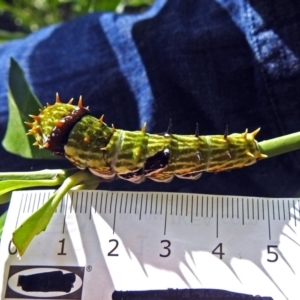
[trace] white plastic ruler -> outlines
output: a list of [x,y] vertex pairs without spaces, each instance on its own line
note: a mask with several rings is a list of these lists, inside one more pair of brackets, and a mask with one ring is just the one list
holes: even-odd
[[[1,299],[58,299],[112,299],[113,291],[130,291],[180,289],[219,289],[246,294],[272,297],[272,299],[300,299],[299,285],[300,275],[300,246],[299,199],[285,199],[167,193],[92,191],[80,191],[72,192],[63,199],[45,232],[35,237],[24,255],[19,259],[11,242],[12,231],[26,218],[46,201],[53,191],[27,191],[13,193],[0,247],[0,272],[4,275],[0,279]],[[53,273],[56,279],[54,287],[44,286],[45,278]],[[38,290],[31,286],[30,280],[43,287]],[[63,285],[71,279],[70,290]]]

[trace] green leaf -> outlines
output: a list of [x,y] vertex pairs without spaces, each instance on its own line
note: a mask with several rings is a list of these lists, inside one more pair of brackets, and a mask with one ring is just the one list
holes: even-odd
[[7,214],[7,211],[1,215],[0,220],[0,241],[1,239],[3,230]]
[[95,11],[115,11],[115,10],[117,6],[120,2],[120,0],[104,0],[102,1],[92,1],[92,3],[89,10],[90,12]]
[[123,1],[125,0],[121,1],[127,6],[139,6],[148,5],[152,5],[154,1],[152,0],[129,0]]
[[57,159],[57,156],[52,155],[49,151],[43,150],[31,145],[34,141],[33,138],[27,136],[28,127],[24,123],[25,121],[29,121],[29,114],[38,113],[42,106],[33,93],[25,79],[23,71],[15,60],[11,59],[11,64],[9,72],[9,88],[8,97],[9,117],[7,129],[5,136],[2,143],[4,148],[9,152],[26,158],[45,159]]
[[[1,186],[0,188],[0,204],[2,204],[6,203],[10,201],[12,192],[11,191],[2,193]],[[1,182],[0,184],[1,185]]]
[[[19,32],[11,32],[3,30],[0,29],[0,43],[3,42],[4,42],[15,39],[25,37],[26,35],[25,33]],[[1,10],[1,6],[0,8]]]
[[61,186],[44,205],[40,208],[21,224],[21,226],[16,229],[13,234],[13,242],[17,249],[20,256],[22,256],[35,235],[37,235],[46,229],[55,211],[61,200],[68,191],[72,188],[78,185],[83,185],[87,184],[91,186],[95,185],[100,183],[101,179],[92,174],[88,171],[80,171],[67,178]]
[[24,223],[14,231],[13,236],[13,242],[18,250],[19,255],[22,256],[30,243],[34,236],[45,230],[52,217],[52,216],[61,200],[63,196],[59,197],[58,198],[55,192],[43,206],[34,213],[27,219],[26,219]]

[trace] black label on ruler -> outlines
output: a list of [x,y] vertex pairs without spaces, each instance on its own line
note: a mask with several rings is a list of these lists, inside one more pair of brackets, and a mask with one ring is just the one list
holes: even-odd
[[10,266],[5,297],[5,298],[24,299],[72,299],[74,300],[81,299],[85,267],[59,266],[19,266],[13,265]]

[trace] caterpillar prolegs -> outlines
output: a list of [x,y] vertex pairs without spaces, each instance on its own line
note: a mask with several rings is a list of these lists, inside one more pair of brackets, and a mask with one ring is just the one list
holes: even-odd
[[37,141],[33,144],[41,148],[45,148],[57,155],[64,156],[80,169],[88,169],[94,174],[109,182],[117,177],[136,183],[140,183],[146,178],[161,182],[170,182],[174,176],[185,179],[198,179],[203,171],[210,172],[217,172],[247,166],[266,156],[259,151],[255,137],[259,131],[259,128],[251,133],[247,130],[243,133],[239,133],[219,135],[199,136],[198,126],[195,135],[176,135],[168,131],[162,134],[152,134],[146,133],[146,124],[138,131],[127,131],[107,126],[103,121],[103,116],[99,119],[92,116],[88,107],[83,106],[81,96],[77,106],[72,105],[72,100],[62,104],[57,93],[55,104],[51,105],[47,104],[38,116],[29,115],[34,119],[33,123],[26,122],[31,128],[27,135],[33,135]]

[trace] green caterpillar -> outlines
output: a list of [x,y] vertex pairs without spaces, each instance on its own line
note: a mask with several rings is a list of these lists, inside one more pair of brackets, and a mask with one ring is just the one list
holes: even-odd
[[259,131],[259,128],[251,133],[247,130],[240,134],[200,136],[197,127],[195,135],[181,135],[171,134],[170,130],[163,134],[152,134],[146,133],[146,124],[138,131],[131,132],[107,126],[103,121],[103,116],[99,119],[91,116],[88,107],[83,107],[81,96],[77,106],[72,105],[72,99],[67,103],[61,103],[57,93],[55,104],[46,106],[38,116],[30,115],[35,121],[25,123],[31,127],[27,135],[33,135],[37,141],[33,144],[42,148],[46,148],[55,154],[65,157],[80,169],[88,169],[94,174],[109,182],[117,177],[136,183],[140,183],[147,178],[160,182],[170,182],[174,176],[185,179],[198,179],[203,171],[210,172],[217,172],[247,166],[266,156],[259,151],[255,137]]

